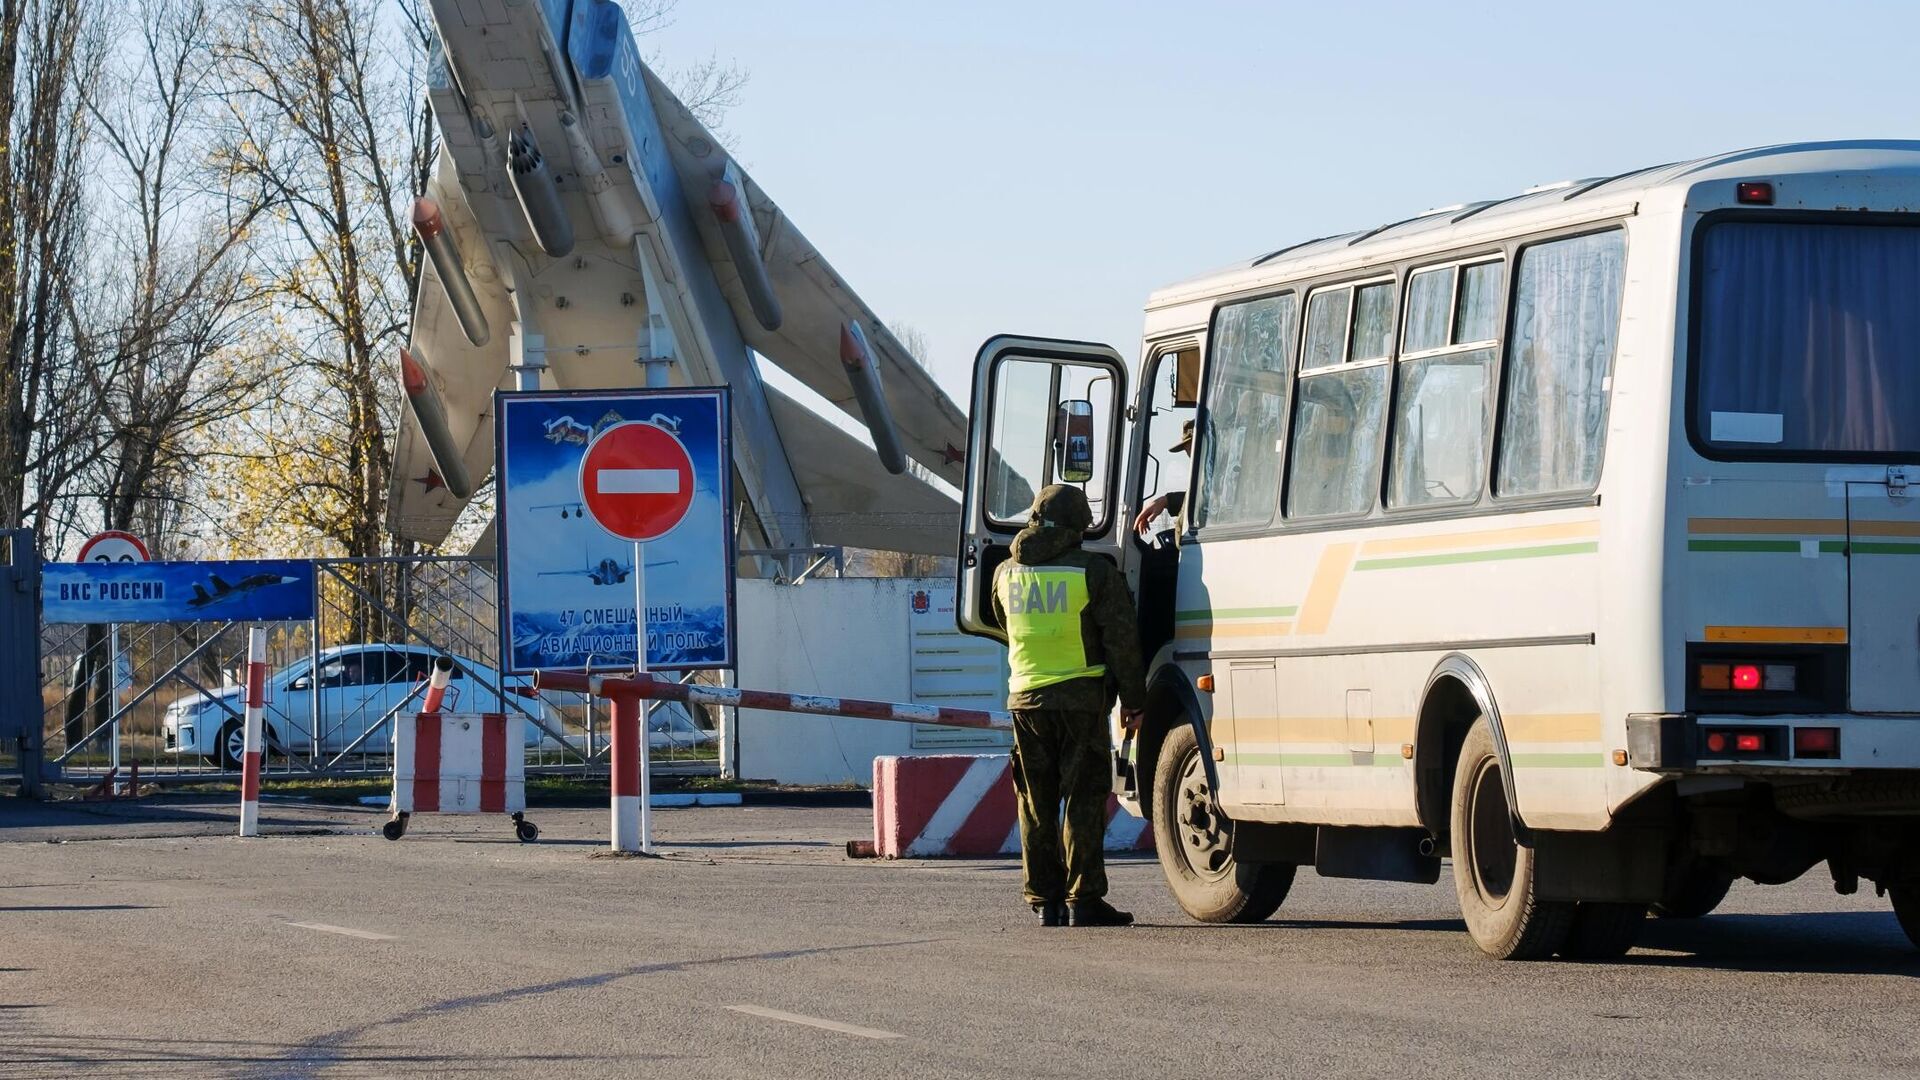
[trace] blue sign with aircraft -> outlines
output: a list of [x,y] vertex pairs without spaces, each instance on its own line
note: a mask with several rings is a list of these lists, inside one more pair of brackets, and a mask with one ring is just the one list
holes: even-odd
[[[503,672],[522,675],[538,670],[607,670],[632,665],[636,655],[635,545],[601,527],[590,510],[583,467],[589,446],[603,433],[621,424],[651,424],[675,436],[691,461],[690,500],[684,516],[668,534],[644,544],[648,667],[670,671],[734,666],[734,567],[728,401],[724,388],[663,390],[501,392],[496,395],[496,446],[499,487],[496,510]],[[667,469],[649,480],[683,482]]]
[[300,560],[241,560],[122,563],[46,563],[42,569],[42,620],[48,623],[145,623],[236,620],[257,622],[307,620],[314,616],[314,570],[312,562]]

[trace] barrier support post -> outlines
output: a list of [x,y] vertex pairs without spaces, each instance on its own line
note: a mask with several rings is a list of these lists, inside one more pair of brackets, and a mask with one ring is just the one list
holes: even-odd
[[264,627],[254,627],[249,629],[248,662],[243,739],[242,798],[239,835],[243,837],[258,836],[258,815],[264,736],[263,714],[267,670],[266,655],[266,631]]
[[608,697],[611,733],[610,757],[611,771],[611,850],[618,852],[640,852],[644,850],[641,817],[644,805],[641,780],[642,775],[639,749],[642,737],[640,718],[646,707],[645,701],[637,696],[622,694]]

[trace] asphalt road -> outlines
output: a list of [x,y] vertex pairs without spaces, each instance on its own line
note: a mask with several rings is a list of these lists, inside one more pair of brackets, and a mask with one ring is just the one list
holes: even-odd
[[1721,913],[1691,924],[1656,923],[1624,962],[1500,964],[1479,959],[1461,932],[1449,888],[1343,882],[1303,874],[1277,920],[1258,927],[1199,927],[1177,912],[1152,861],[1119,863],[1113,896],[1146,924],[1122,930],[1042,930],[1018,901],[1016,864],[1003,860],[885,863],[845,859],[843,841],[871,830],[865,811],[761,808],[657,811],[662,859],[593,857],[606,838],[606,812],[536,810],[542,843],[514,844],[501,819],[420,817],[400,843],[378,838],[379,813],[267,805],[262,839],[234,839],[230,805],[170,807],[143,821],[0,801],[0,1077],[378,1077],[427,1075],[753,1077],[956,1076],[1190,1078],[1224,1076],[1617,1077],[1913,1077],[1920,1069],[1920,964],[1881,899],[1834,896],[1818,873],[1790,887],[1737,886]]

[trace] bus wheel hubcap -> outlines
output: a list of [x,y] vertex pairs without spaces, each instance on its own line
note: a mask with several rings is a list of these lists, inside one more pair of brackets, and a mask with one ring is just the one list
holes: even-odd
[[1231,825],[1215,808],[1210,787],[1198,755],[1190,756],[1183,772],[1175,808],[1179,835],[1186,860],[1195,871],[1205,876],[1218,877],[1231,868]]

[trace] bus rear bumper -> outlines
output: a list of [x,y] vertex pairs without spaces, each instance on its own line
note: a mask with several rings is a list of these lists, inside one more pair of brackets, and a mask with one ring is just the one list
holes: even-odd
[[1636,769],[1670,775],[1695,774],[1775,775],[1784,777],[1850,773],[1859,770],[1920,770],[1920,715],[1896,716],[1850,714],[1759,716],[1672,714],[1632,714],[1627,718],[1628,766]]

